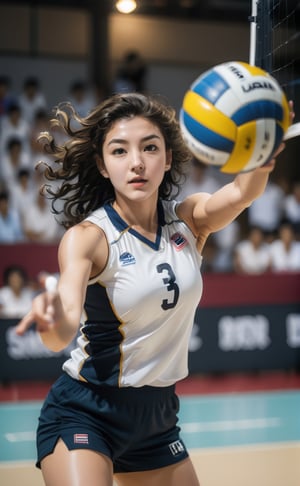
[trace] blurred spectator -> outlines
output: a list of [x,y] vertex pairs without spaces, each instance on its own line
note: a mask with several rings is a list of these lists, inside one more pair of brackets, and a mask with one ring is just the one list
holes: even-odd
[[76,80],[70,87],[70,101],[75,111],[80,117],[84,117],[88,115],[91,110],[95,107],[96,101],[89,88],[87,83],[80,80]]
[[22,115],[22,116],[29,124],[33,123],[35,116],[38,111],[42,109],[47,111],[47,104],[45,96],[42,92],[39,80],[35,77],[29,77],[24,81],[21,94],[19,96],[19,103]]
[[182,200],[186,197],[190,195],[195,193],[202,192],[213,193],[220,188],[220,186],[209,170],[209,167],[201,162],[194,158],[192,159],[191,165],[186,178],[180,189],[179,195],[179,199]]
[[268,242],[273,240],[283,215],[283,208],[284,192],[282,188],[270,179],[263,194],[259,198],[254,201],[248,209],[248,223],[250,227],[255,226],[261,228],[264,233],[268,238]]
[[212,234],[212,237],[215,243],[216,247],[216,253],[214,263],[214,272],[229,272],[233,271],[233,257],[234,249],[239,240],[240,232],[240,227],[239,223],[236,219],[222,229]]
[[212,237],[212,235],[209,235],[203,250],[202,255],[203,258],[201,266],[201,271],[204,273],[210,273],[215,272],[215,262],[217,253],[217,249],[216,244]]
[[26,313],[30,311],[33,297],[34,297],[34,292],[28,284],[28,279],[24,267],[17,265],[11,265],[4,270],[3,279],[4,286],[0,290],[0,318],[22,318]]
[[28,207],[33,203],[37,189],[35,185],[34,180],[32,176],[32,171],[27,168],[21,168],[18,172],[16,181],[10,190],[12,206],[17,210],[20,216],[22,225],[23,216],[24,212],[26,212]]
[[293,225],[297,239],[300,239],[300,181],[294,181],[292,188],[292,192],[285,197],[284,204],[284,215],[287,220]]
[[6,115],[10,106],[14,101],[14,99],[10,92],[11,86],[11,81],[9,77],[4,75],[3,75],[1,76],[0,77],[0,119],[5,115]]
[[295,240],[295,233],[292,225],[289,222],[285,221],[280,224],[278,233],[279,237],[272,242],[270,246],[271,270],[275,272],[286,271],[300,271],[300,242]]
[[45,153],[43,145],[38,139],[41,133],[41,132],[45,132],[50,130],[50,121],[48,113],[45,110],[41,109],[36,112],[33,122],[31,126],[30,135],[30,145],[32,157],[31,156],[32,163],[32,167],[35,167],[37,163],[42,160],[45,162],[50,163],[52,159],[51,156]]
[[0,243],[16,243],[24,240],[24,236],[21,224],[20,217],[17,211],[13,208],[11,203],[9,193],[5,190],[0,191]]
[[30,140],[30,144],[32,152],[41,151],[41,147],[39,141],[38,143],[38,138],[41,132],[44,132],[49,131],[50,127],[50,123],[49,116],[47,111],[43,109],[41,109],[36,112],[33,120],[31,125]]
[[125,55],[120,65],[116,72],[115,80],[113,86],[113,92],[144,92],[146,88],[146,83],[147,68],[145,63],[138,51],[134,50],[129,50]]
[[29,168],[30,164],[30,160],[27,152],[22,150],[22,141],[18,138],[12,138],[7,140],[6,150],[1,158],[0,169],[1,177],[5,180],[7,185],[10,187],[16,183],[17,176],[18,172],[21,168]]
[[14,103],[9,106],[7,114],[2,118],[1,122],[0,145],[0,155],[4,154],[7,146],[8,141],[12,138],[18,138],[22,143],[23,150],[29,154],[30,154],[29,141],[30,126],[27,122],[22,116],[21,110],[19,104]]
[[49,200],[38,192],[32,204],[28,206],[26,210],[23,214],[23,229],[26,237],[30,242],[51,243],[57,242],[61,236],[61,229],[59,224],[52,213]]
[[264,232],[258,227],[253,227],[249,229],[247,238],[241,241],[236,245],[234,253],[234,269],[236,273],[243,274],[261,274],[270,270],[270,251],[269,244],[265,242]]

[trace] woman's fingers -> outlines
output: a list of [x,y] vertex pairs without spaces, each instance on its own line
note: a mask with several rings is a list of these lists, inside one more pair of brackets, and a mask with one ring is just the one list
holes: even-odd
[[25,315],[17,325],[15,329],[16,334],[21,336],[22,335],[30,328],[34,321],[34,316],[32,311],[29,312],[29,313]]
[[54,325],[55,321],[55,307],[54,303],[57,296],[57,292],[45,292],[34,299],[31,311],[25,316],[21,320],[17,325],[15,330],[18,335],[23,335],[30,326],[35,322],[38,332],[44,332]]

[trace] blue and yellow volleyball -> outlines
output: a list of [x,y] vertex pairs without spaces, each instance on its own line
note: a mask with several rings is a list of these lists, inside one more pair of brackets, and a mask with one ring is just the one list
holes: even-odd
[[233,61],[220,64],[205,72],[196,79],[185,94],[180,112],[180,125],[184,139],[193,156],[209,165],[215,166],[222,172],[232,174],[250,171],[269,162],[279,146],[290,124],[289,105],[284,92],[275,78],[261,68],[242,62]]

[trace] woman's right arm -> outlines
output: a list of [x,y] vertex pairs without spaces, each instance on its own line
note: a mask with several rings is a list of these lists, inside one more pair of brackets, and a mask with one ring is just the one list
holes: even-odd
[[60,275],[56,289],[44,292],[36,297],[33,301],[31,310],[19,323],[16,328],[16,333],[21,336],[34,322],[44,344],[53,351],[60,351],[70,344],[77,334],[83,309],[87,285],[92,272],[100,273],[105,266],[108,253],[106,238],[101,230],[93,224],[85,222],[75,226],[66,232],[59,246],[58,256]]

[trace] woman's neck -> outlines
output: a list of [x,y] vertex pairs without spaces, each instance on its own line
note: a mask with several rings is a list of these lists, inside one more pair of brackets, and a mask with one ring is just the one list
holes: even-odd
[[140,202],[128,204],[115,200],[112,204],[113,207],[123,220],[131,227],[139,231],[143,230],[150,233],[156,233],[158,224],[157,201],[155,206],[153,205],[149,205],[148,201],[144,204]]

